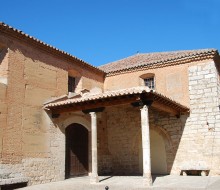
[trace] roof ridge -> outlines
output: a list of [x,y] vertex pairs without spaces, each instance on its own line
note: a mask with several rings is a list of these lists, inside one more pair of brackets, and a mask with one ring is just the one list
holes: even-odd
[[38,45],[51,50],[52,51],[56,51],[58,53],[63,55],[80,62],[90,68],[94,69],[99,72],[105,73],[105,72],[97,67],[94,66],[79,58],[70,54],[70,53],[64,51],[57,48],[56,47],[46,43],[26,33],[21,30],[15,28],[1,21],[0,22],[0,30],[3,31],[13,33],[19,35],[21,35],[16,37],[20,39],[22,37],[28,39],[26,40],[30,40]]

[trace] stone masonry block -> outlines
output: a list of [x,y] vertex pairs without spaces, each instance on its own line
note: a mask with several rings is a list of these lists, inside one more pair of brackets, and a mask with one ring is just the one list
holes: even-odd
[[198,67],[196,66],[191,66],[189,69],[190,74],[191,73],[194,73],[198,71]]
[[205,75],[205,79],[214,78],[216,77],[215,73],[211,73],[213,74],[209,74]]

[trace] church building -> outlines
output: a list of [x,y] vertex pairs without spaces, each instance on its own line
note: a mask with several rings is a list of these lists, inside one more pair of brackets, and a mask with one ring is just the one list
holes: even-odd
[[14,183],[26,183],[30,185],[52,182],[80,176],[90,176],[90,183],[99,183],[99,176],[109,175],[116,176],[143,176],[143,180],[147,187],[152,185],[152,175],[192,175],[211,176],[220,175],[220,80],[219,76],[220,60],[218,49],[205,49],[150,53],[138,53],[129,57],[96,67],[76,57],[47,44],[4,23],[0,23],[0,187]]

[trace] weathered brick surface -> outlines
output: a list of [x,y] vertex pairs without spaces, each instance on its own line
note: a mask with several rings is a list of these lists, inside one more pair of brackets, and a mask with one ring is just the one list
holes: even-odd
[[[103,76],[93,72],[77,63],[70,62],[54,55],[45,52],[37,48],[10,37],[6,37],[0,33],[0,42],[5,48],[5,52],[1,53],[0,60],[0,77],[7,77],[7,87],[0,84],[0,119],[1,123],[0,128],[0,142],[1,168],[8,171],[12,176],[21,175],[30,177],[30,184],[42,183],[64,179],[65,147],[65,140],[62,132],[52,122],[49,115],[42,109],[43,103],[52,97],[60,96],[68,93],[68,75],[75,77],[77,82],[76,87],[78,91],[85,88],[92,88],[97,87],[103,89]],[[4,101],[1,100],[4,96]],[[6,111],[8,114],[6,118]]]
[[4,84],[0,83],[0,124],[1,122],[0,129],[0,158],[2,157],[1,152],[2,154],[2,142],[4,129],[6,128],[7,124],[7,109],[6,96],[7,86]]
[[7,84],[8,70],[8,49],[4,46],[0,44],[0,83]]

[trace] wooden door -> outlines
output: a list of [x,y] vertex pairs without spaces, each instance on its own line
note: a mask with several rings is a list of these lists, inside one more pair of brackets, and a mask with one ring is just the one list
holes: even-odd
[[79,124],[73,124],[69,126],[68,126],[65,131],[66,135],[66,178],[77,176],[89,175],[88,174],[88,130],[83,126]]

